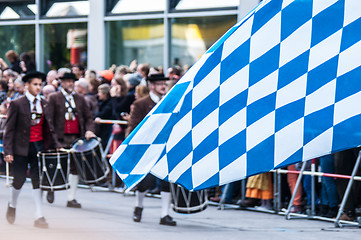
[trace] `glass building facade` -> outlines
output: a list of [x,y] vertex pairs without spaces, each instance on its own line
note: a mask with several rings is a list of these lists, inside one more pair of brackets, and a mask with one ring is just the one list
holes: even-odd
[[6,0],[0,2],[0,57],[5,59],[5,53],[9,50],[14,50],[19,53],[30,52],[35,55],[37,69],[43,71],[60,68],[69,64],[82,64],[90,69],[99,70],[105,69],[114,64],[119,65],[123,64],[128,65],[134,58],[143,63],[149,63],[153,66],[162,66],[166,68],[172,65],[192,65],[209,47],[250,10],[258,4],[260,0],[115,0],[81,0],[77,1],[61,0]]

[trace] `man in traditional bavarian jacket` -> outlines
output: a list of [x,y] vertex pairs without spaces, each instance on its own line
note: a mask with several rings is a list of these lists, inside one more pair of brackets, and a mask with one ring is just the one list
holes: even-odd
[[[133,103],[133,107],[131,111],[127,130],[127,134],[134,130],[134,129],[144,118],[151,110],[161,99],[166,93],[166,89],[167,85],[165,81],[170,80],[163,75],[165,74],[152,74],[147,77],[150,90],[149,95],[144,97],[137,100]],[[169,215],[169,211],[171,200],[170,187],[169,182],[161,181],[161,192],[160,192],[162,201],[161,210],[161,216],[160,223],[161,225],[176,226],[176,221]],[[154,175],[149,174],[136,186],[136,204],[133,215],[133,220],[136,222],[140,222],[142,217],[143,203],[146,191],[151,185],[154,179]]]
[[52,147],[57,148],[60,146],[55,135],[53,125],[50,119],[48,103],[44,99],[40,98],[40,93],[43,81],[45,81],[45,74],[38,72],[31,72],[23,77],[23,81],[26,82],[27,91],[25,95],[11,102],[9,109],[5,127],[4,142],[3,140],[5,161],[12,164],[14,177],[12,185],[10,189],[11,192],[6,215],[7,221],[12,225],[15,220],[15,212],[17,205],[17,200],[24,182],[25,183],[28,167],[30,164],[30,174],[33,190],[33,196],[35,203],[35,219],[34,226],[41,228],[48,228],[48,224],[45,219],[42,212],[42,205],[40,185],[37,153],[52,144]]
[[[61,78],[61,86],[60,91],[49,95],[49,115],[54,124],[55,132],[62,147],[66,148],[70,148],[70,146],[77,138],[82,137],[89,139],[96,136],[94,133],[94,128],[93,117],[84,98],[74,92],[75,81],[77,80],[75,74],[71,73],[65,73]],[[76,201],[75,196],[76,191],[79,180],[77,169],[73,159],[70,160],[70,169],[69,182],[70,188],[68,191],[68,198],[67,207],[77,208],[81,208],[81,204]],[[49,202],[54,202],[54,193],[49,191],[47,198]]]

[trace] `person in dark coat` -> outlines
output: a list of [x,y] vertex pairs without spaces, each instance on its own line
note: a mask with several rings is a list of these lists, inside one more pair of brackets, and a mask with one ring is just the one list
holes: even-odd
[[[61,86],[60,91],[49,95],[49,114],[55,128],[55,132],[62,147],[69,148],[74,141],[80,137],[84,137],[88,139],[95,137],[94,130],[93,116],[89,110],[89,108],[83,96],[78,95],[74,91],[74,85],[76,78],[75,74],[71,73],[65,73],[61,78]],[[81,204],[76,201],[75,196],[76,191],[79,180],[77,169],[73,159],[70,160],[70,169],[69,182],[70,188],[68,191],[68,198],[67,207],[77,208],[81,208]],[[54,192],[48,192],[47,198],[49,202],[54,202]]]
[[98,107],[98,112],[95,113],[95,121],[94,121],[97,125],[96,131],[96,135],[102,139],[102,145],[103,149],[105,149],[112,131],[112,124],[101,124],[100,121],[101,119],[105,119],[109,120],[113,119],[113,113],[112,100],[110,94],[110,86],[107,84],[101,84],[98,88],[98,100],[99,98]]
[[13,166],[13,175],[14,177],[11,189],[11,194],[6,216],[8,223],[13,224],[15,220],[15,212],[17,205],[17,200],[22,187],[25,182],[28,165],[30,165],[30,174],[33,190],[33,196],[35,204],[35,215],[36,219],[34,223],[34,227],[44,228],[48,228],[48,224],[45,219],[42,213],[42,205],[40,185],[38,161],[37,153],[49,145],[51,139],[55,148],[61,147],[57,140],[49,113],[49,105],[44,99],[40,98],[42,83],[45,79],[45,74],[38,72],[28,73],[22,78],[25,83],[28,90],[25,95],[11,102],[9,108],[5,126],[5,130],[3,142],[4,148],[4,160]]
[[[118,120],[127,120],[124,116],[129,116],[131,104],[135,101],[135,94],[128,94],[128,90],[127,85],[122,76],[119,75],[112,79],[110,93],[112,98],[113,112],[113,119]],[[114,124],[113,129],[114,137],[112,146],[109,150],[109,153],[113,153],[116,149],[122,142],[124,140],[125,136],[126,125],[122,125]]]
[[[128,125],[127,134],[131,133],[150,111],[161,99],[166,93],[167,84],[166,83],[167,78],[162,74],[152,74],[146,78],[149,84],[150,92],[148,96],[139,99],[134,102],[130,114]],[[133,215],[133,220],[136,222],[140,222],[141,220],[143,208],[143,203],[145,192],[151,185],[154,181],[154,175],[148,174],[136,187],[136,204]],[[161,181],[161,192],[160,192],[162,200],[160,225],[176,226],[176,222],[169,215],[169,211],[171,198],[169,182]]]

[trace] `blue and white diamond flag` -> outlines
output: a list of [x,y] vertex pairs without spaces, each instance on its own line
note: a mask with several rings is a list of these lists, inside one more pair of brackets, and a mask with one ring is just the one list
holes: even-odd
[[150,172],[161,179],[177,183],[190,190],[198,190],[221,185],[253,175],[298,162],[361,145],[361,0],[265,0],[217,41],[184,76],[167,95],[145,118],[116,151],[110,160],[113,167],[128,187],[132,187]]

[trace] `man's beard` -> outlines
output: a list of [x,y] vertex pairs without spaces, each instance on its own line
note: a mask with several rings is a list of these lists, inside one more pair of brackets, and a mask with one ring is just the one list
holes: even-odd
[[69,94],[71,94],[72,93],[74,89],[64,88],[65,91]]

